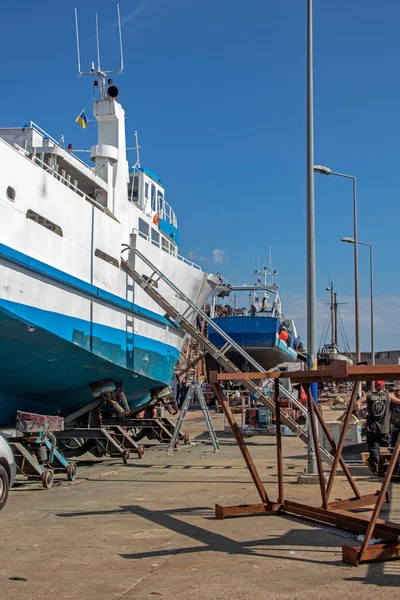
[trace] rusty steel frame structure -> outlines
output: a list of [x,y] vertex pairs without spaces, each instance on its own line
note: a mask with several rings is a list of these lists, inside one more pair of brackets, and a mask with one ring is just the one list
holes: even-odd
[[[213,373],[211,378],[215,394],[222,407],[260,498],[261,502],[248,505],[226,506],[215,505],[216,517],[222,519],[228,517],[261,514],[287,514],[330,525],[365,535],[361,546],[342,546],[342,558],[345,563],[356,566],[363,562],[400,558],[400,524],[380,519],[379,515],[384,502],[389,502],[388,489],[400,452],[400,436],[399,436],[383,481],[379,490],[372,494],[362,495],[342,456],[345,438],[356,399],[357,385],[354,386],[346,413],[339,441],[335,444],[311,395],[311,382],[320,381],[348,381],[357,382],[388,378],[400,378],[400,365],[362,366],[334,365],[330,368],[308,371],[253,373]],[[262,379],[267,377],[275,380],[274,399],[276,411],[276,437],[278,484],[278,493],[276,501],[271,500],[266,490],[233,414],[220,386],[219,381],[251,379]],[[311,428],[316,454],[321,501],[321,505],[309,505],[285,499],[283,472],[283,456],[281,426],[281,412],[279,390],[279,378],[290,378],[293,383],[301,383],[306,390],[308,407],[311,418]],[[331,445],[334,459],[326,484],[317,435],[316,418]],[[329,501],[336,475],[340,466],[354,493],[353,497],[333,502]],[[372,516],[352,513],[351,510],[373,506]],[[370,545],[373,534],[384,539],[388,543]]]

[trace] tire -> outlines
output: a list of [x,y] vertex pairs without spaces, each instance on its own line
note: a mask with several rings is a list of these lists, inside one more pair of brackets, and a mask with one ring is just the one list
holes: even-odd
[[67,478],[69,481],[73,481],[75,480],[77,475],[77,471],[78,467],[77,467],[76,463],[70,463],[67,468],[66,472],[67,474]]
[[128,463],[130,459],[130,452],[129,450],[125,450],[122,455],[122,457],[124,464],[128,464]]
[[4,507],[7,501],[9,492],[9,477],[7,472],[5,468],[1,465],[0,466],[0,510]]
[[138,445],[137,450],[138,458],[142,458],[144,454],[145,449],[144,445]]
[[49,489],[52,487],[54,478],[53,477],[53,472],[49,469],[45,469],[42,475],[42,484],[45,489]]

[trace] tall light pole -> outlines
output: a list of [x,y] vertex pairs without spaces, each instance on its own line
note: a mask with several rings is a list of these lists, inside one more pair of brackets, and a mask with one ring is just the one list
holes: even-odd
[[355,308],[355,334],[356,356],[357,363],[361,363],[360,342],[359,313],[359,297],[358,274],[358,244],[357,221],[357,209],[356,186],[356,178],[353,176],[332,171],[327,166],[315,165],[313,171],[325,175],[332,175],[352,180],[353,184],[353,222],[354,232],[353,236],[354,248],[354,286]]
[[[371,353],[372,365],[376,364],[375,363],[374,340],[374,304],[373,295],[374,297],[373,288],[373,248],[372,244],[358,241],[358,245],[361,245],[369,247],[370,261],[370,329],[371,349]],[[346,242],[348,243],[355,244],[355,240],[352,238],[348,238],[346,237],[341,239],[342,242]]]
[[[307,216],[307,319],[307,350],[308,368],[314,370],[317,366],[317,346],[316,323],[316,268],[315,245],[315,216],[314,193],[314,135],[313,90],[313,0],[307,0],[307,113],[306,174],[307,196],[306,212]],[[317,474],[314,444],[309,422],[308,427],[308,474]],[[315,388],[313,384],[312,389],[314,399]]]

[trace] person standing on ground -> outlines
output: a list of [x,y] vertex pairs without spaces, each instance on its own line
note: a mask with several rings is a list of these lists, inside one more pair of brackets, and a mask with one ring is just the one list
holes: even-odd
[[[391,403],[391,439],[390,443],[391,447],[395,447],[400,431],[400,404],[395,403]],[[394,391],[394,394],[400,403],[400,388],[396,388]]]
[[377,473],[379,454],[379,447],[389,447],[390,439],[390,409],[391,403],[395,405],[400,405],[400,399],[393,394],[390,394],[385,391],[385,381],[375,381],[375,391],[363,395],[355,404],[357,412],[359,413],[363,404],[367,403],[366,433],[369,455],[367,462],[369,468],[373,473]]

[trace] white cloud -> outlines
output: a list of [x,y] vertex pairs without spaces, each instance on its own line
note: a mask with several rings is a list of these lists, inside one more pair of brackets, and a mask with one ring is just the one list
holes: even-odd
[[[142,0],[131,12],[125,15],[121,15],[121,25],[123,25],[130,21],[142,13],[154,0]],[[107,31],[118,27],[118,23],[117,21],[103,27],[101,31]]]
[[216,264],[224,264],[228,262],[228,260],[227,255],[225,250],[215,249],[212,252],[212,262]]
[[208,257],[204,255],[198,255],[194,250],[189,250],[187,254],[187,258],[193,261],[197,260],[203,262],[218,264],[225,264],[229,262],[228,256],[227,255],[226,250],[214,249],[212,252],[212,256]]
[[153,0],[142,0],[138,6],[132,11],[128,14],[121,18],[121,23],[126,23],[133,19],[145,10],[149,4],[153,2]]

